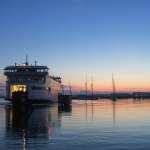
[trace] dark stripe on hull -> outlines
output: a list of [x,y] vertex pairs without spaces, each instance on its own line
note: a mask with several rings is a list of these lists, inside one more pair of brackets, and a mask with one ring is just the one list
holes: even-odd
[[[28,99],[28,101],[32,104],[44,104],[48,103],[51,104],[49,103],[59,102],[57,101],[51,100],[37,99]],[[15,101],[16,100],[8,99],[4,99],[11,102]]]

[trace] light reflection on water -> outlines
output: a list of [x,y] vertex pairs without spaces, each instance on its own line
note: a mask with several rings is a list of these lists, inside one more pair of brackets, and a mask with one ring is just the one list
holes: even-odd
[[66,108],[58,108],[57,104],[52,106],[42,107],[35,107],[34,111],[28,116],[20,115],[12,110],[10,107],[5,107],[4,101],[2,101],[3,105],[0,105],[0,148],[11,149],[24,149],[22,150],[32,149],[90,149],[88,150],[95,149],[150,149],[150,143],[149,141],[150,137],[150,99],[141,99],[137,100],[129,99],[124,99],[118,100],[114,102],[110,100],[106,99],[102,99],[98,100],[87,100],[89,101],[81,100],[72,100],[72,107]]

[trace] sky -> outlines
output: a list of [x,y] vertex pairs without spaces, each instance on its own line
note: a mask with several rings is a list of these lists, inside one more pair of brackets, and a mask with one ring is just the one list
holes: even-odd
[[72,91],[77,92],[84,91],[85,89],[86,75],[87,77],[87,87],[90,92],[91,88],[92,77],[93,79],[93,88],[94,92],[112,92],[112,73],[114,77],[116,92],[123,92],[144,91],[148,92],[150,87],[150,60],[149,56],[150,42],[149,43],[150,35],[150,1],[148,0],[12,0],[0,0],[0,87],[6,84],[6,78],[3,74],[3,69],[7,66],[14,65],[14,63],[20,64],[25,61],[27,54],[28,58],[29,64],[33,64],[35,60],[38,61],[38,65],[46,65],[50,68],[49,75],[61,76],[63,85],[68,86],[70,81]]

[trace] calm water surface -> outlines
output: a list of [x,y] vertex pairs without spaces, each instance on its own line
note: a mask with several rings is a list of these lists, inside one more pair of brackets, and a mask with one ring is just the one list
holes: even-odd
[[18,149],[24,150],[37,149],[35,150],[42,149],[47,150],[60,149],[64,150],[77,149],[84,149],[88,150],[97,149],[107,149],[111,150],[115,149],[150,149],[150,99],[142,99],[138,100],[128,99],[117,100],[116,102],[106,99],[96,100],[97,101],[74,100],[72,102],[72,107],[66,108],[58,108],[57,104],[50,106],[43,107],[41,106],[36,106],[33,112],[27,117],[23,115],[22,116],[15,113],[13,111],[7,104],[9,103],[0,98],[0,149]]

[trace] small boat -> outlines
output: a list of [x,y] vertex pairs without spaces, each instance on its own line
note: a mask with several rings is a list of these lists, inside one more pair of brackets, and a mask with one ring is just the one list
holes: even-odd
[[110,100],[115,101],[117,100],[117,97],[111,97]]

